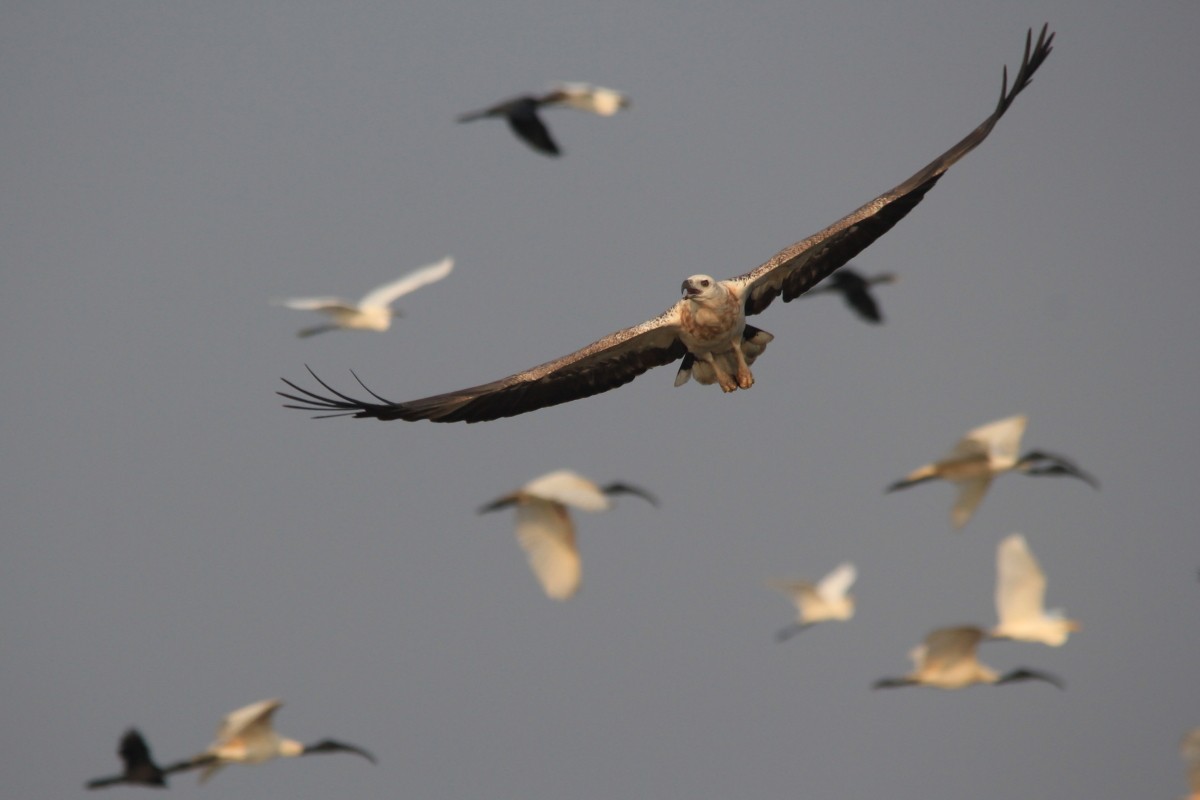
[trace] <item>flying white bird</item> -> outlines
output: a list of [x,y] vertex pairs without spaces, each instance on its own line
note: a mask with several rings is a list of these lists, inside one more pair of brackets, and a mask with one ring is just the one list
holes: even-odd
[[1047,612],[1044,607],[1046,577],[1022,534],[1014,533],[1001,541],[997,547],[995,601],[998,623],[990,633],[991,637],[1044,643],[1051,646],[1059,646],[1065,643],[1070,633],[1079,630],[1079,622],[1065,617],[1060,608]]
[[250,704],[226,715],[214,740],[205,751],[194,757],[169,766],[163,771],[171,773],[199,768],[201,772],[199,782],[204,783],[225,766],[232,763],[257,764],[279,757],[297,757],[316,753],[343,752],[354,753],[375,764],[375,757],[362,748],[328,739],[307,745],[281,736],[272,727],[272,717],[283,702],[275,698]]
[[1017,415],[989,423],[969,431],[956,445],[944,459],[918,468],[902,479],[890,485],[885,491],[892,492],[934,479],[946,480],[958,485],[959,493],[952,511],[952,525],[961,529],[970,519],[981,502],[995,476],[1008,471],[1018,471],[1032,476],[1067,475],[1079,479],[1098,489],[1097,481],[1064,457],[1043,451],[1030,451],[1018,458],[1021,438],[1027,423],[1027,416]]
[[147,744],[138,730],[131,728],[124,733],[119,743],[118,754],[123,764],[123,772],[118,775],[94,779],[85,784],[87,789],[98,789],[120,784],[137,785],[162,788],[166,788],[165,771],[154,762]]
[[390,307],[394,301],[420,288],[443,279],[450,274],[454,265],[453,259],[448,257],[439,262],[425,266],[411,272],[396,280],[380,286],[373,290],[356,303],[336,297],[288,298],[272,300],[272,303],[294,309],[318,311],[331,316],[332,322],[303,329],[296,335],[304,337],[339,329],[385,331],[389,329],[393,318],[401,315],[400,310]]
[[682,283],[683,298],[658,317],[612,334],[566,356],[490,383],[407,402],[393,402],[368,389],[374,400],[357,399],[341,393],[313,375],[330,394],[316,394],[284,380],[298,394],[278,393],[297,404],[287,407],[323,412],[320,416],[350,416],[386,419],[477,422],[512,416],[594,395],[624,385],[649,369],[684,359],[674,382],[678,386],[693,377],[701,384],[718,383],[725,392],[749,388],[755,382],[750,367],[773,336],[746,323],[746,317],[764,311],[777,296],[788,302],[805,293],[876,240],[911,211],[949,168],[984,140],[1051,51],[1052,35],[1045,27],[1034,46],[1030,30],[1022,63],[1010,91],[1005,70],[1001,96],[993,112],[971,133],[904,182],[821,231],[786,248],[758,268],[723,282],[706,275],[693,275]]
[[881,679],[875,682],[874,688],[892,688],[915,685],[922,685],[944,689],[957,689],[976,684],[1000,684],[1029,680],[1042,680],[1062,689],[1064,685],[1060,679],[1050,674],[1025,668],[1019,668],[1002,675],[983,664],[977,658],[977,646],[987,634],[976,626],[958,626],[935,629],[926,636],[923,643],[913,648],[909,655],[915,669],[906,676]]
[[874,285],[892,283],[897,279],[895,273],[881,273],[871,276],[865,276],[847,266],[838,269],[820,285],[808,291],[808,296],[824,293],[840,293],[847,305],[862,319],[870,323],[881,323],[883,319],[882,314],[870,288]]
[[629,106],[630,102],[627,96],[615,90],[583,83],[561,83],[545,95],[523,95],[511,98],[485,109],[460,115],[457,119],[461,123],[492,117],[503,117],[516,135],[536,151],[549,156],[559,156],[561,151],[537,113],[542,106],[566,106],[604,116],[611,116],[621,109]]
[[855,598],[847,592],[857,578],[856,566],[848,561],[836,567],[815,584],[803,581],[792,581],[769,578],[768,585],[790,596],[796,608],[797,620],[776,632],[776,639],[782,642],[817,623],[827,621],[844,621],[853,617],[855,609]]
[[566,600],[575,594],[581,582],[581,563],[575,541],[574,528],[568,506],[591,512],[604,511],[612,507],[610,496],[621,493],[634,494],[657,506],[657,501],[651,494],[638,487],[622,483],[612,483],[602,487],[570,470],[557,470],[532,480],[516,491],[492,501],[479,509],[480,514],[515,505],[517,509],[516,529],[517,539],[527,556],[530,566],[547,596],[557,600]]
[[1186,765],[1189,790],[1188,800],[1200,800],[1200,728],[1196,728],[1185,734],[1180,743],[1180,753]]

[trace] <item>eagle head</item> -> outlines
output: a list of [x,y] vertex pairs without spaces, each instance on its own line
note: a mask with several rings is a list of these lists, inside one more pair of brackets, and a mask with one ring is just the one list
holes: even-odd
[[681,285],[681,291],[685,299],[701,302],[715,298],[721,293],[720,283],[709,275],[699,274],[688,277]]

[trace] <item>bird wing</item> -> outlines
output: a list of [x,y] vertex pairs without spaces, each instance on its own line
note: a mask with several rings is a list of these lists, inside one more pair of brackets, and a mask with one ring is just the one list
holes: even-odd
[[1026,415],[1017,415],[992,422],[969,431],[958,446],[963,448],[970,447],[972,452],[985,454],[993,468],[999,470],[1011,468],[1017,461],[1022,437],[1028,421]]
[[297,298],[287,298],[273,299],[271,304],[280,305],[293,309],[322,311],[331,310],[357,311],[359,309],[352,302],[335,296],[325,297]]
[[130,729],[122,737],[119,744],[118,754],[128,771],[140,766],[153,765],[153,760],[149,748],[141,734],[135,729]]
[[570,506],[593,512],[608,510],[611,506],[611,501],[595,483],[570,470],[558,470],[541,476],[527,483],[521,490],[527,494],[543,500]]
[[902,183],[817,233],[786,248],[757,268],[728,282],[740,288],[745,304],[745,314],[759,314],[780,294],[787,303],[805,292],[856,255],[886,232],[913,209],[951,166],[976,147],[986,138],[1020,92],[1029,85],[1033,75],[1051,51],[1054,34],[1048,32],[1048,27],[1043,27],[1035,46],[1032,42],[1032,30],[1028,32],[1024,57],[1010,91],[1006,68],[1000,99],[992,114],[964,138]]
[[477,422],[512,416],[594,395],[624,385],[651,368],[669,363],[683,357],[686,350],[679,338],[679,303],[656,318],[611,334],[569,355],[493,382],[398,404],[367,390],[378,402],[359,400],[340,393],[312,374],[333,397],[324,396],[305,390],[285,379],[285,383],[305,396],[277,393],[300,404],[286,407],[325,413],[320,416],[340,416],[373,417],[379,419],[430,420],[436,422]]
[[573,525],[569,515],[563,506],[534,500],[520,505],[517,511],[516,531],[518,542],[525,552],[530,566],[547,596],[559,600],[566,600],[576,593],[581,581],[581,562],[575,544]]
[[928,669],[945,669],[967,660],[975,658],[975,650],[985,634],[982,630],[973,626],[959,626],[936,629],[927,635],[923,644],[925,648],[921,665]]
[[1002,540],[997,547],[995,599],[996,612],[1001,626],[1011,622],[1041,618],[1044,613],[1044,599],[1046,580],[1044,573],[1028,547],[1025,538],[1016,532]]
[[552,138],[548,129],[537,114],[537,107],[535,103],[528,103],[515,108],[506,115],[507,122],[515,134],[535,150],[547,155],[555,156],[560,154],[560,149]]
[[386,307],[399,298],[429,284],[442,280],[449,275],[455,265],[452,257],[446,257],[442,261],[419,268],[392,282],[382,285],[368,293],[360,300],[359,307]]
[[274,713],[283,703],[278,699],[269,699],[247,705],[226,715],[218,731],[213,747],[227,742],[234,738],[258,735],[271,730],[271,720]]
[[986,494],[992,480],[991,475],[960,482],[957,499],[952,510],[952,523],[955,528],[962,528],[970,519]]
[[796,581],[783,579],[769,578],[766,582],[769,587],[775,589],[788,595],[795,606],[799,618],[803,620],[811,616],[815,606],[819,606],[823,604],[815,586],[808,581]]
[[841,293],[847,305],[866,321],[877,323],[882,321],[882,316],[877,303],[871,293],[869,282],[862,275],[848,267],[842,267],[833,273],[830,279],[834,284],[834,289]]
[[855,565],[849,562],[844,562],[833,569],[818,582],[815,588],[818,595],[824,600],[828,602],[838,601],[845,597],[849,589],[856,579],[857,573]]

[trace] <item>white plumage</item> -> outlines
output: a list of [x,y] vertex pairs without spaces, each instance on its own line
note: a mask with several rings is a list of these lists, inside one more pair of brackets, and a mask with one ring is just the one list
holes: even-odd
[[274,304],[294,309],[318,311],[332,317],[330,323],[303,329],[297,333],[300,337],[305,337],[336,329],[347,329],[385,331],[389,329],[393,318],[401,313],[390,306],[394,301],[420,288],[443,279],[450,274],[454,266],[453,258],[448,257],[439,262],[421,267],[393,281],[375,288],[356,303],[337,297],[286,298],[273,300]]
[[612,507],[611,495],[619,493],[635,494],[656,505],[656,500],[645,490],[624,483],[614,483],[601,487],[571,470],[557,470],[533,479],[516,491],[492,501],[480,509],[481,513],[516,505],[516,533],[518,542],[527,555],[529,565],[547,596],[557,600],[566,600],[577,592],[582,578],[581,561],[576,544],[574,525],[567,507],[593,512],[605,511]]
[[776,638],[782,641],[815,624],[827,621],[843,621],[852,618],[855,610],[855,598],[848,593],[857,576],[857,570],[852,562],[843,562],[833,569],[815,584],[804,581],[791,581],[776,579],[768,579],[768,585],[790,596],[796,608],[796,621],[777,632]]
[[1059,646],[1065,643],[1070,633],[1079,629],[1079,623],[1065,617],[1059,608],[1047,612],[1044,607],[1046,577],[1022,534],[1015,532],[1001,541],[997,547],[995,601],[998,623],[990,635],[997,638],[1007,638]]

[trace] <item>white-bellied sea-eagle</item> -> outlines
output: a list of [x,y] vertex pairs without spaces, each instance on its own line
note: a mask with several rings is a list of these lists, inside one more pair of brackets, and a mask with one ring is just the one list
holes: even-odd
[[611,334],[571,354],[493,382],[406,402],[393,402],[367,389],[373,399],[363,400],[344,395],[313,375],[330,395],[317,394],[284,380],[298,394],[278,393],[297,404],[286,407],[322,412],[321,416],[344,416],[446,422],[478,422],[516,415],[598,394],[628,383],[648,369],[684,359],[674,384],[679,385],[693,377],[702,384],[718,383],[725,392],[748,388],[755,382],[749,366],[774,337],[746,323],[746,317],[762,312],[779,295],[787,303],[813,287],[863,250],[910,212],[951,166],[981,143],[1050,53],[1054,36],[1045,25],[1035,44],[1028,32],[1024,57],[1010,89],[1006,67],[1000,99],[994,110],[978,127],[907,180],[819,232],[784,249],[762,265],[738,277],[720,281],[707,275],[692,275],[682,283],[683,298],[656,318]]

